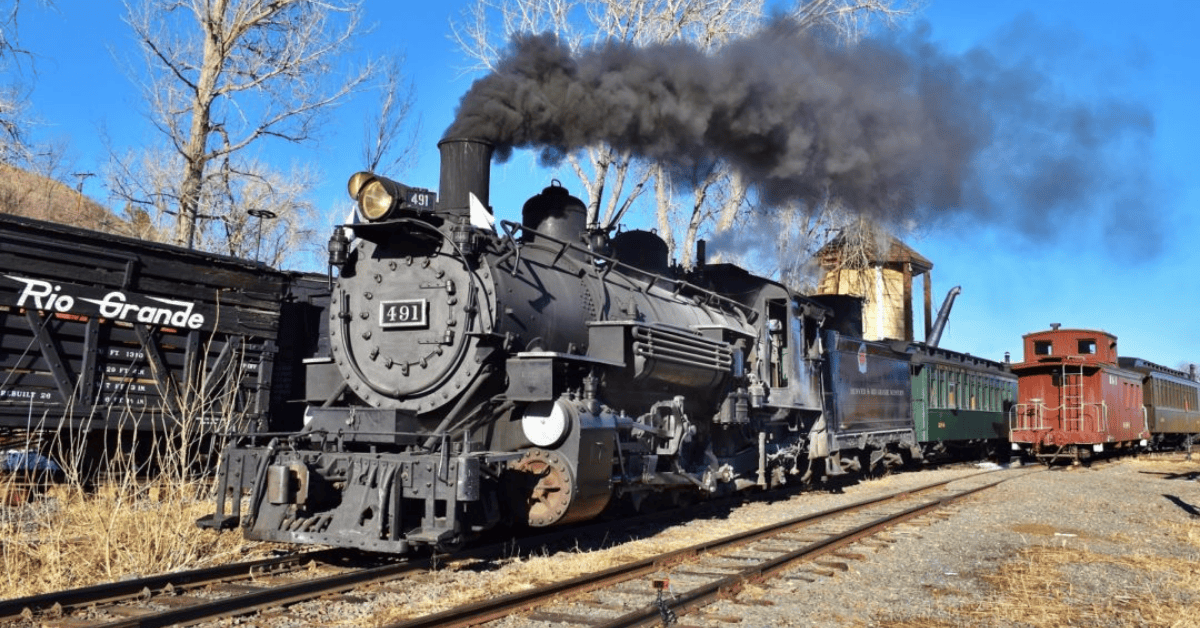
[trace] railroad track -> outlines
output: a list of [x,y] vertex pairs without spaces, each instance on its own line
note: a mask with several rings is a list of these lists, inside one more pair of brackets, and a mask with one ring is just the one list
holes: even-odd
[[[0,625],[32,625],[67,628],[78,626],[162,626],[193,623],[247,612],[256,604],[261,608],[287,603],[289,598],[308,599],[306,592],[330,585],[335,575],[315,580],[296,581],[290,585],[285,581],[320,564],[328,571],[342,572],[343,577],[356,576],[364,570],[346,564],[347,552],[334,550],[319,550],[207,568],[104,584],[16,599],[0,601]],[[420,567],[408,565],[382,565],[379,570]]]
[[[807,563],[815,573],[831,573],[843,563],[817,561],[848,546],[920,516],[936,512],[961,499],[1025,474],[1043,472],[1039,469],[1028,471],[990,471],[866,500],[662,554],[577,578],[389,625],[385,628],[470,627],[523,612],[529,624],[567,625],[615,628],[669,624],[678,616],[732,594],[746,586],[798,568]],[[949,484],[971,480],[969,488],[949,489]],[[841,558],[862,558],[852,553]]]
[[[42,626],[47,628],[187,626],[272,609],[382,583],[398,581],[438,566],[495,558],[553,544],[559,539],[602,536],[609,522],[563,530],[518,541],[488,545],[454,555],[407,560],[336,550],[325,550],[100,585],[0,602],[0,626]],[[812,535],[815,526],[836,517],[879,518],[878,509],[898,509],[897,500],[910,500],[966,478],[958,478],[788,521],[776,526],[750,531],[524,593],[511,595],[394,625],[406,627],[475,625],[516,613],[538,609],[559,598],[619,585],[660,601],[624,614],[649,618],[644,620],[625,619],[613,626],[651,625],[667,613],[682,612],[755,578],[763,578],[796,560],[831,552],[876,529],[861,523],[841,537],[818,542],[781,537],[799,528]],[[755,543],[773,545],[776,551],[739,569],[705,566],[703,559],[729,557],[731,552],[752,551]],[[568,610],[542,608],[528,618],[558,624],[581,618],[584,624],[603,625],[608,619],[585,618]],[[890,514],[893,520],[911,518],[969,494],[964,492]],[[660,589],[653,588],[653,582],[663,583]],[[995,472],[967,476],[975,478]],[[702,582],[692,582],[700,574]]]
[[[381,555],[365,555],[342,549],[329,549],[103,584],[9,600],[0,600],[0,627],[37,625],[45,628],[186,626],[263,611],[360,588],[371,584],[401,580],[408,576],[460,563],[547,551],[556,546],[578,545],[578,536],[600,539],[607,537],[609,543],[639,536],[638,527],[651,529],[676,523],[688,518],[682,511],[665,511],[623,520],[635,529],[628,534],[611,535],[608,520],[481,546],[454,554],[409,560]],[[712,514],[731,505],[712,502],[691,511]]]

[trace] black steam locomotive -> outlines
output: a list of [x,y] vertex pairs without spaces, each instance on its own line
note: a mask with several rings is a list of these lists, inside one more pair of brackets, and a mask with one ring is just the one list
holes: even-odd
[[[556,184],[526,202],[521,224],[502,222],[498,232],[487,224],[491,145],[476,140],[444,140],[439,195],[361,172],[348,185],[366,221],[334,229],[329,260],[339,273],[330,298],[324,344],[307,363],[305,427],[300,432],[243,434],[224,451],[216,513],[200,523],[216,528],[241,525],[247,538],[402,552],[420,546],[450,549],[484,530],[501,524],[554,525],[592,518],[618,499],[632,505],[807,481],[922,454],[912,419],[911,347],[865,341],[836,331],[830,306],[730,264],[698,264],[688,274],[669,264],[665,243],[644,230],[609,234],[586,225],[584,204]],[[241,496],[249,493],[249,511],[241,513]]]

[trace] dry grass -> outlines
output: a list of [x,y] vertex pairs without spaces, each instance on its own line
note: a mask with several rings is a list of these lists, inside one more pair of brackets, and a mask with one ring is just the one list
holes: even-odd
[[[871,624],[888,628],[918,628],[952,626],[1058,628],[1065,626],[1101,626],[1117,628],[1156,626],[1175,628],[1197,628],[1200,623],[1196,610],[1200,597],[1200,570],[1194,561],[1143,555],[1116,556],[1060,546],[1033,546],[1022,550],[1008,563],[995,572],[979,576],[991,589],[984,599],[941,609],[957,620],[925,616],[886,616]],[[1089,573],[1106,572],[1106,577],[1122,583],[1115,587],[1090,587],[1083,574],[1085,566]]]
[[105,485],[93,492],[76,485],[53,486],[35,502],[5,509],[0,517],[0,588],[7,599],[110,581],[137,574],[145,575],[226,562],[239,555],[241,536],[198,529],[193,522],[213,509],[210,501],[198,498],[208,487],[198,481],[188,482],[158,479],[145,483],[121,482]]
[[[1053,532],[1064,532],[1061,528],[1034,529],[1036,525],[1013,531],[1043,538],[1024,548],[993,572],[975,575],[985,585],[986,595],[968,602],[950,601],[939,604],[939,617],[890,614],[876,619],[871,625],[889,628],[938,628],[954,626],[1053,628],[1071,626],[1200,628],[1200,521],[1156,523],[1160,547],[1173,546],[1187,550],[1173,555],[1138,550],[1119,555],[1094,551],[1083,546],[1053,540]],[[1166,475],[1194,473],[1200,468],[1200,461],[1185,461],[1182,455],[1128,461],[1144,471]],[[1123,547],[1137,547],[1122,535],[1111,540]],[[1083,541],[1088,535],[1072,530]]]
[[[196,519],[213,512],[212,479],[204,470],[211,468],[206,445],[210,430],[201,430],[195,417],[215,415],[209,404],[214,404],[232,383],[211,396],[183,395],[187,402],[170,434],[125,429],[103,447],[100,461],[89,457],[86,438],[45,428],[52,442],[27,441],[23,449],[50,451],[63,470],[55,480],[31,484],[27,478],[11,474],[0,477],[0,597],[7,599],[101,583],[126,578],[208,566],[251,557],[273,547],[264,543],[247,544],[239,533],[221,533],[196,527]],[[234,417],[226,417],[211,431],[228,432]],[[229,382],[237,382],[242,378],[235,374]],[[133,420],[134,410],[124,410]]]
[[[963,616],[971,618],[973,624],[1007,626],[1023,624],[1038,628],[1074,625],[1195,627],[1200,625],[1195,609],[1200,596],[1200,573],[1194,561],[1141,554],[1116,556],[1060,546],[1034,546],[1022,550],[1015,559],[995,573],[982,576],[983,580],[993,587],[995,594],[987,599],[959,609]],[[1090,590],[1078,575],[1083,566],[1107,573],[1109,578],[1122,583],[1121,587]]]

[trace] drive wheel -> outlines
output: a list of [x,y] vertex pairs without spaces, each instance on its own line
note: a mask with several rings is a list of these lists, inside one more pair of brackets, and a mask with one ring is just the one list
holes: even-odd
[[556,452],[531,448],[513,469],[527,475],[528,483],[525,493],[526,500],[527,522],[530,527],[543,527],[552,525],[562,520],[569,510],[575,489],[573,476],[566,462],[560,454]]

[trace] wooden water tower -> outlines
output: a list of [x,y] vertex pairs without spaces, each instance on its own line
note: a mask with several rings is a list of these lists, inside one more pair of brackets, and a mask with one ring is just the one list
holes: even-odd
[[863,298],[863,336],[869,340],[914,340],[913,278],[923,275],[925,337],[928,338],[933,325],[931,310],[931,262],[896,238],[889,236],[869,237],[856,241],[848,240],[843,233],[831,241],[816,253],[823,274],[816,293],[857,296]]

